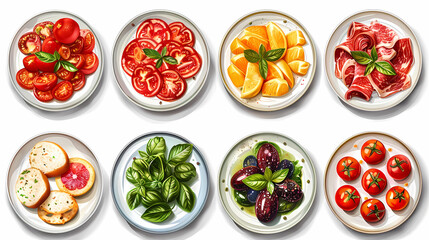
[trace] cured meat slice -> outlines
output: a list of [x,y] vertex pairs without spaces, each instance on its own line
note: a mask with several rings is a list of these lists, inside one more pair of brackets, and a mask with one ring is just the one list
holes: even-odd
[[368,79],[370,80],[371,84],[381,98],[384,98],[393,94],[400,91],[407,89],[411,86],[411,78],[408,74],[404,73],[399,69],[394,68],[397,74],[392,76],[385,75],[381,73],[376,69],[373,70]]
[[400,71],[406,74],[408,74],[412,66],[414,58],[413,57],[412,47],[410,38],[405,38],[397,41],[393,49],[397,52],[396,56],[391,62],[396,71]]
[[392,48],[380,47],[375,50],[377,50],[378,60],[385,61],[389,61],[393,59],[396,56],[397,52]]
[[393,48],[395,44],[399,39],[399,37],[397,33],[392,29],[382,24],[377,21],[373,21],[372,23],[371,21],[371,30],[374,32],[376,44],[376,48],[383,47],[389,48]]
[[336,77],[340,79],[344,79],[343,78],[342,74],[344,65],[347,61],[348,60],[353,59],[350,53],[351,49],[350,50],[351,45],[351,41],[347,41],[342,44],[336,47],[335,50],[335,63],[336,61],[335,73]]
[[375,39],[373,31],[366,25],[361,23],[355,22],[353,22],[350,26],[348,32],[347,39],[351,41],[351,50],[354,51],[367,51],[371,49],[375,44]]
[[350,59],[345,62],[345,63],[342,70],[342,74],[343,78],[342,79],[344,84],[349,88],[352,83],[354,78],[355,72],[355,65],[357,64],[355,60],[354,59]]
[[345,95],[345,99],[349,100],[353,97],[357,97],[365,99],[367,101],[369,101],[374,90],[368,77],[369,76],[365,77],[364,74],[366,67],[366,66],[355,63],[355,72],[353,81],[351,85]]

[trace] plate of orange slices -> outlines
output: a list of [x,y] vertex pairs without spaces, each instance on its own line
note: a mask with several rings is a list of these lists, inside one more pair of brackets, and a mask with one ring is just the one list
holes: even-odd
[[316,70],[316,51],[311,37],[307,30],[294,18],[284,13],[272,10],[264,10],[250,13],[242,17],[232,25],[224,37],[220,47],[219,56],[219,69],[225,87],[231,95],[240,103],[252,109],[262,111],[275,111],[288,107],[302,97],[310,86]]

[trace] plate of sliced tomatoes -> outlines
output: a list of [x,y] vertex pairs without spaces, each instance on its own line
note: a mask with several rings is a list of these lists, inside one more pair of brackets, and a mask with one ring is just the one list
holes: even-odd
[[113,53],[113,68],[118,85],[127,98],[142,108],[154,111],[166,111],[176,109],[190,102],[202,88],[207,78],[210,64],[209,50],[205,39],[198,27],[190,20],[179,13],[163,10],[146,12],[134,18],[126,24],[117,37]]
[[356,135],[345,141],[336,149],[328,163],[325,173],[325,196],[329,206],[334,214],[343,224],[356,231],[371,234],[386,232],[394,229],[402,224],[412,215],[418,204],[422,189],[422,178],[420,166],[411,149],[400,140],[386,133],[374,132],[368,132]]
[[59,111],[66,110],[76,107],[90,97],[97,87],[102,75],[103,63],[102,48],[92,28],[82,19],[71,13],[56,11],[51,11],[36,15],[23,24],[14,37],[12,41],[9,53],[9,72],[12,84],[20,96],[31,105],[47,111]]

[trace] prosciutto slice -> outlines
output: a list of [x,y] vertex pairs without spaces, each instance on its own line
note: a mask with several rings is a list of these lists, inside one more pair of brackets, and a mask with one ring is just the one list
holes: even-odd
[[409,75],[403,72],[398,69],[395,69],[397,75],[391,76],[385,75],[381,73],[375,68],[368,78],[371,84],[381,98],[384,98],[393,94],[400,91],[407,89],[411,86],[411,79]]
[[391,61],[396,71],[400,71],[406,74],[408,74],[409,73],[413,63],[413,54],[412,49],[411,42],[410,38],[405,38],[398,41],[397,41],[393,49],[397,52],[397,57],[396,57]]
[[364,71],[365,73],[366,66],[355,63],[355,69],[354,78],[352,83],[345,95],[345,99],[349,100],[353,97],[357,97],[365,99],[367,101],[369,101],[374,90],[369,78],[364,76]]
[[392,29],[382,24],[381,24],[377,21],[372,21],[370,27],[373,32],[374,32],[376,43],[376,48],[383,47],[389,48],[393,48],[395,44],[399,39],[399,37],[397,33]]

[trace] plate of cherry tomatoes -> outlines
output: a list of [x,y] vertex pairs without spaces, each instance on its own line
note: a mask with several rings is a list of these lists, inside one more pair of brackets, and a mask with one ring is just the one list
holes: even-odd
[[418,204],[422,189],[422,178],[420,166],[411,149],[400,140],[388,134],[379,132],[365,132],[352,137],[345,141],[336,149],[327,165],[324,184],[325,194],[328,204],[334,214],[343,224],[356,231],[371,234],[386,232],[394,229],[399,226],[411,216]]
[[207,78],[210,64],[209,50],[205,39],[198,27],[191,20],[178,13],[162,10],[146,12],[134,18],[123,27],[116,40],[113,53],[113,67],[118,86],[127,98],[142,108],[154,111],[166,111],[176,109],[190,102],[202,88]]
[[23,24],[14,37],[12,41],[9,53],[9,72],[12,84],[20,96],[31,105],[47,111],[59,111],[71,109],[79,105],[89,98],[96,88],[102,76],[103,62],[102,48],[92,28],[81,18],[71,13],[56,11],[51,11],[36,15]]

